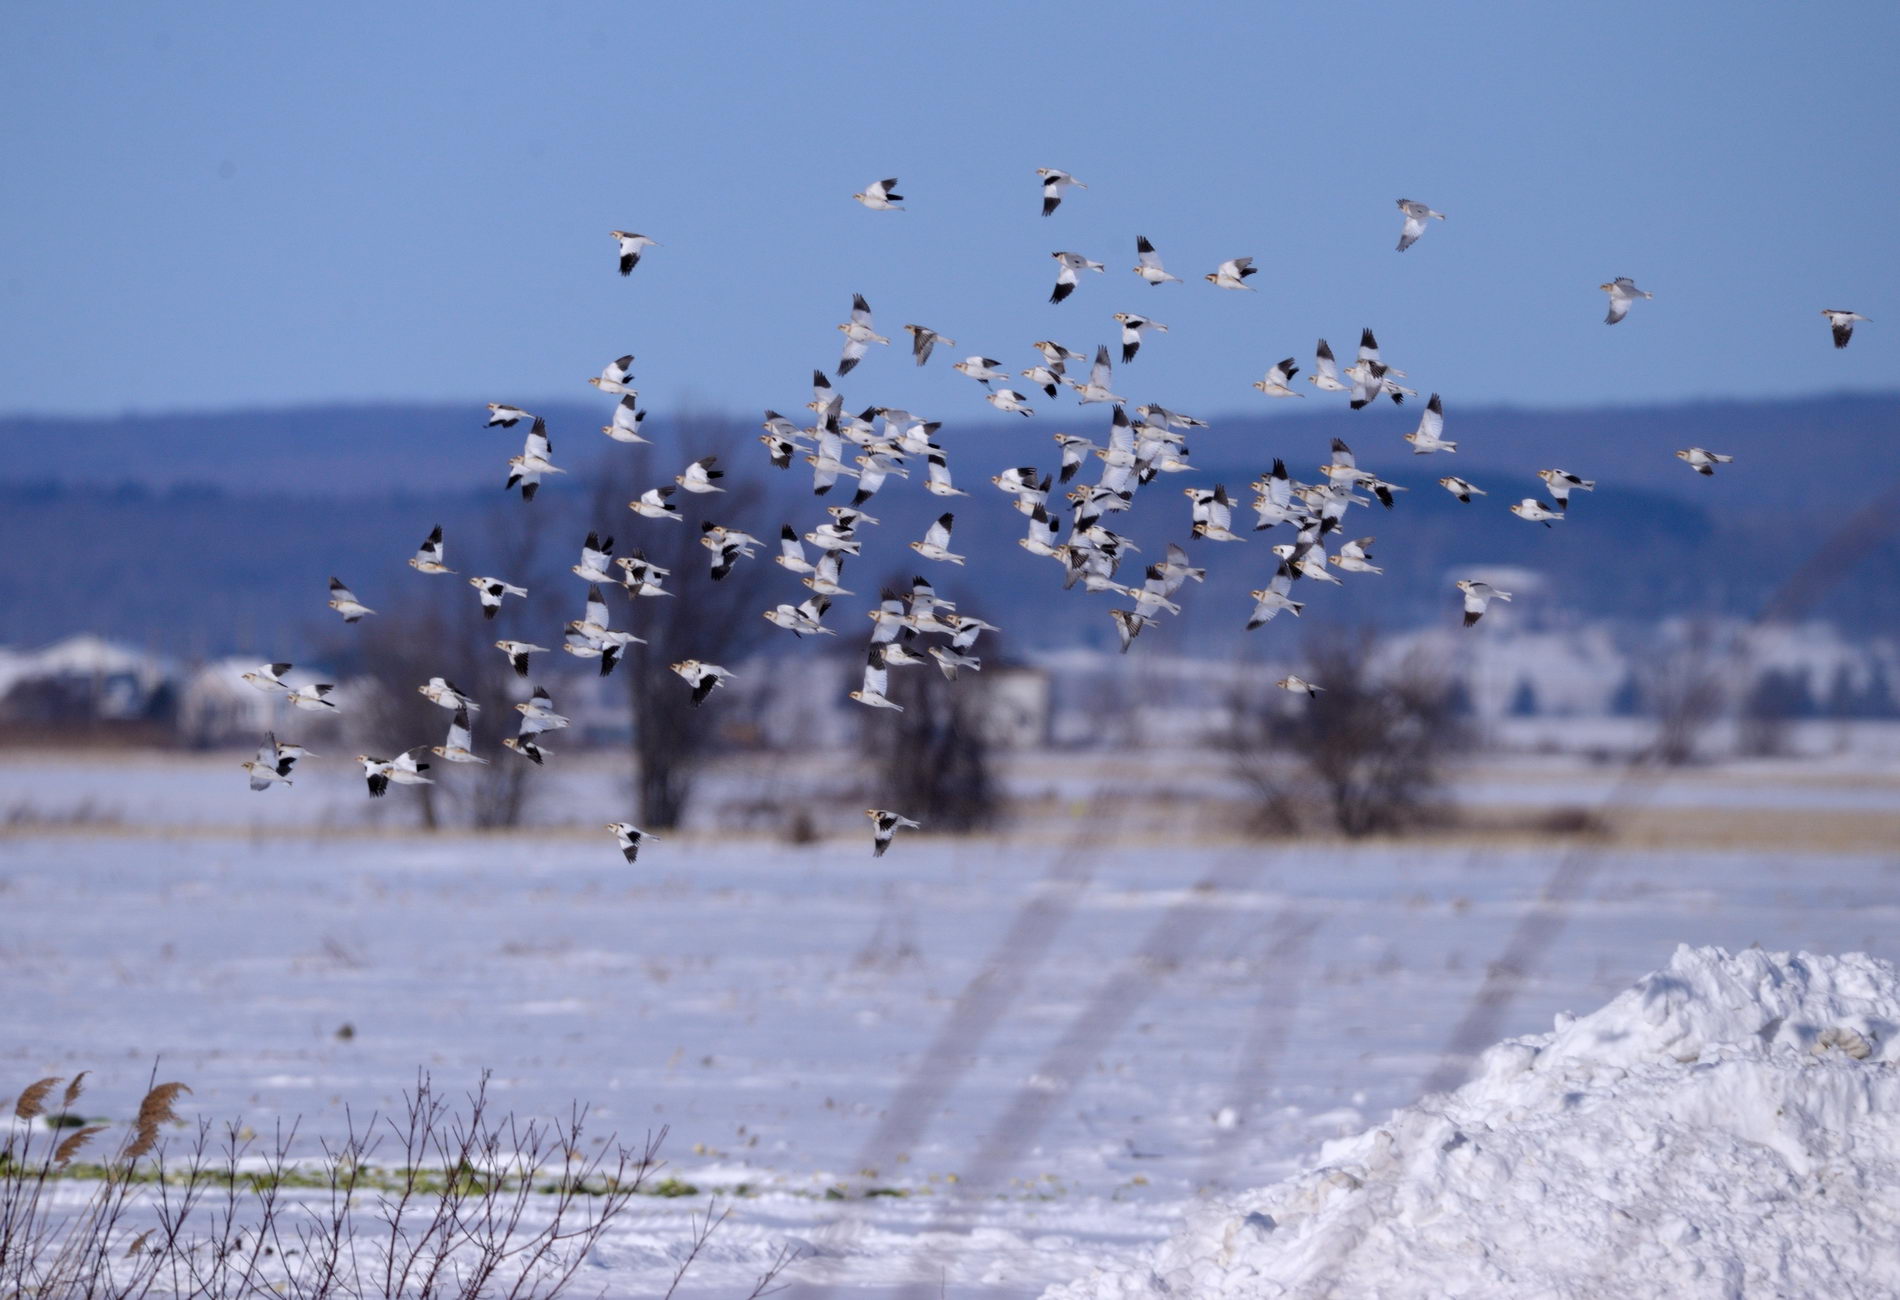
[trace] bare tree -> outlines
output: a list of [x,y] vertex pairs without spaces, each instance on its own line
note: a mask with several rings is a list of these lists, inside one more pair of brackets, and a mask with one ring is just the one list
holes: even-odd
[[[872,710],[861,722],[866,750],[872,760],[877,804],[915,818],[934,831],[968,831],[983,828],[996,819],[999,801],[984,724],[988,700],[980,672],[960,672],[956,681],[947,680],[933,663],[891,669],[889,697],[905,711]],[[994,643],[987,647],[989,659],[995,660]]]
[[1640,671],[1643,698],[1657,726],[1646,756],[1667,766],[1681,766],[1694,761],[1705,733],[1721,716],[1725,702],[1722,680],[1716,661],[1717,653],[1710,630],[1703,624],[1692,625],[1683,643],[1672,651],[1647,657]]
[[[770,594],[795,581],[770,561],[779,522],[766,475],[773,473],[745,430],[725,421],[688,416],[674,423],[666,445],[615,452],[598,473],[593,516],[602,533],[615,536],[617,557],[639,551],[651,562],[671,571],[665,582],[670,596],[637,599],[621,624],[644,640],[629,647],[619,669],[631,699],[635,794],[641,826],[661,831],[680,824],[701,767],[716,750],[739,739],[724,730],[720,689],[695,708],[688,685],[669,669],[687,657],[735,669],[771,629],[760,614],[781,599],[801,600],[810,593],[794,586],[795,597]],[[669,485],[691,460],[714,455],[726,473],[720,494],[675,493],[671,499],[680,511],[678,520],[643,519],[628,512],[628,502],[652,487]],[[711,553],[699,543],[703,521],[751,532],[765,544],[755,559],[741,559],[721,581],[711,579]],[[756,708],[762,700],[755,686],[749,693]]]
[[1337,830],[1354,838],[1428,820],[1438,801],[1444,762],[1463,741],[1464,724],[1454,714],[1455,695],[1444,677],[1413,661],[1381,674],[1374,668],[1376,637],[1367,630],[1355,635],[1329,635],[1309,641],[1298,675],[1322,688],[1316,696],[1292,695],[1263,680],[1246,681],[1233,693],[1230,724],[1223,738],[1234,772],[1255,790],[1260,810],[1256,820],[1265,829],[1292,829],[1302,821],[1302,809],[1323,805]]

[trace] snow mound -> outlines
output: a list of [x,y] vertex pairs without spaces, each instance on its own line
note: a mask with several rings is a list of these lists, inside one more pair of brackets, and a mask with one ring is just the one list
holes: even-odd
[[1325,1145],[1317,1168],[1198,1212],[1146,1263],[1050,1289],[1044,1300],[1351,1296],[1357,1298],[1799,1296],[1900,1296],[1900,976],[1890,964],[1862,955],[1824,956],[1682,947],[1669,963],[1589,1016],[1559,1016],[1553,1033],[1503,1041],[1481,1056],[1473,1079],[1455,1092],[1429,1096],[1364,1134]]

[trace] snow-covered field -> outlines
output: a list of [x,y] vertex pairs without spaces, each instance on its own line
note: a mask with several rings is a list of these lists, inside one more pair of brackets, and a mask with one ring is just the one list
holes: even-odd
[[[279,791],[209,804],[188,764],[152,762],[127,780],[117,826],[35,826],[0,837],[0,1096],[39,1076],[93,1069],[88,1113],[125,1117],[151,1068],[191,1084],[190,1112],[267,1127],[295,1115],[309,1138],[341,1132],[345,1112],[392,1106],[422,1068],[443,1088],[470,1085],[488,1068],[500,1101],[519,1112],[564,1114],[573,1099],[591,1103],[594,1126],[634,1138],[667,1124],[670,1171],[700,1195],[641,1202],[598,1253],[581,1289],[636,1297],[664,1291],[691,1212],[723,1190],[736,1210],[694,1275],[697,1294],[743,1294],[781,1241],[808,1246],[791,1294],[891,1295],[908,1282],[954,1296],[1016,1297],[1145,1257],[1208,1198],[1272,1184],[1313,1163],[1321,1143],[1358,1133],[1457,1071],[1445,1054],[1515,932],[1528,965],[1474,1047],[1598,1007],[1687,943],[1900,957],[1900,838],[1845,848],[1600,846],[1441,837],[1428,842],[1252,844],[1121,833],[1080,806],[1055,824],[1012,838],[906,839],[875,861],[865,831],[800,847],[765,838],[690,834],[652,846],[630,868],[604,832],[551,829],[508,835],[317,834],[235,821],[214,831],[217,808],[295,808]],[[1894,814],[1879,786],[1747,780],[1696,808],[1660,803],[1719,832],[1722,808]],[[1537,904],[1559,866],[1572,897],[1556,910]],[[603,822],[590,801],[552,821]]]

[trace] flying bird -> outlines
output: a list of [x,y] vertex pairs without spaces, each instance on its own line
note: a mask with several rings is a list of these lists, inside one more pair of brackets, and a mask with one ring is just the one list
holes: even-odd
[[693,659],[687,659],[671,664],[671,670],[692,686],[691,703],[696,707],[701,704],[713,689],[724,684],[733,674],[723,667]]
[[[869,649],[860,689],[849,693],[848,698],[871,707],[903,712],[903,707],[890,700],[887,695],[889,678],[886,663],[886,645],[874,642]],[[874,612],[874,617],[885,610]]]
[[1049,299],[1050,303],[1059,303],[1067,298],[1079,284],[1079,272],[1086,269],[1100,273],[1105,270],[1104,264],[1073,252],[1057,251],[1050,255],[1060,264],[1057,281]]
[[1481,496],[1489,494],[1463,478],[1456,476],[1447,476],[1439,479],[1437,482],[1461,502],[1469,504],[1473,496]]
[[939,344],[949,347],[954,347],[956,342],[927,327],[908,323],[902,328],[912,336],[912,349],[915,365],[922,367],[928,360],[934,347]]
[[1476,624],[1486,611],[1493,600],[1511,601],[1512,594],[1498,589],[1485,582],[1467,579],[1458,581],[1454,584],[1463,594],[1463,626],[1468,628]]
[[490,761],[475,754],[472,750],[472,734],[469,711],[465,707],[457,710],[451,722],[444,745],[432,747],[431,752],[448,762],[486,765]]
[[336,711],[338,706],[328,698],[335,689],[334,683],[314,683],[309,685],[291,689],[286,696],[287,702],[295,707],[315,712]]
[[263,791],[275,783],[291,784],[290,773],[295,762],[304,752],[300,746],[280,746],[271,732],[260,746],[254,759],[243,762],[240,767],[248,773],[250,790]]
[[603,393],[611,395],[617,394],[637,398],[638,391],[628,386],[628,381],[633,378],[631,367],[635,359],[634,354],[626,354],[607,364],[598,376],[590,378],[586,381]]
[[1349,391],[1350,387],[1340,377],[1335,357],[1327,341],[1322,338],[1317,343],[1315,368],[1313,373],[1309,374],[1308,380],[1323,391]]
[[640,845],[647,840],[657,841],[660,837],[647,832],[628,822],[615,822],[606,824],[606,829],[614,833],[626,862],[632,863],[636,861]]
[[1157,287],[1161,284],[1169,281],[1180,283],[1180,279],[1166,271],[1155,248],[1146,236],[1137,236],[1138,264],[1132,271],[1149,284]]
[[1252,286],[1245,283],[1246,279],[1258,273],[1251,257],[1241,257],[1222,262],[1215,272],[1204,275],[1205,280],[1222,289],[1255,291]]
[[964,556],[952,553],[949,549],[955,519],[953,513],[944,513],[928,527],[923,539],[909,544],[922,558],[961,565],[966,561]]
[[513,427],[519,420],[526,419],[533,420],[537,418],[520,408],[500,403],[487,403],[489,414],[485,427]]
[[993,381],[1006,380],[1011,377],[1008,372],[1000,368],[1001,363],[996,360],[979,356],[973,356],[953,365],[953,369],[987,386]]
[[1052,168],[1037,168],[1036,173],[1042,182],[1042,215],[1046,217],[1052,214],[1061,203],[1066,192],[1072,188],[1088,188],[1085,184],[1078,181],[1066,172]]
[[641,234],[616,230],[611,232],[611,236],[617,241],[619,257],[619,272],[623,277],[628,275],[640,261],[642,254],[646,248],[659,246],[657,242]]
[[1426,454],[1440,451],[1457,452],[1457,442],[1443,440],[1444,418],[1441,400],[1437,393],[1432,393],[1416,430],[1405,436],[1405,440],[1412,443],[1414,454]]
[[474,712],[480,710],[480,705],[442,676],[434,676],[425,684],[418,687],[418,692],[435,704],[445,709]]
[[1397,251],[1403,252],[1413,245],[1423,234],[1429,219],[1445,220],[1445,214],[1431,209],[1425,204],[1399,198],[1397,205],[1405,217],[1400,238],[1397,245]]
[[1253,383],[1253,387],[1269,397],[1280,398],[1305,396],[1290,388],[1290,382],[1300,369],[1291,356],[1274,364],[1266,373],[1263,379]]
[[290,670],[294,665],[287,662],[279,662],[260,665],[256,670],[241,674],[241,679],[259,690],[267,693],[280,690],[286,693],[292,688],[282,680],[282,675]]
[[638,409],[637,394],[623,395],[615,407],[611,422],[601,427],[603,434],[615,441],[631,444],[643,444],[650,442],[641,435],[641,428],[647,415],[646,411]]
[[837,373],[841,376],[850,372],[866,354],[870,344],[888,345],[890,339],[876,333],[873,327],[872,311],[862,294],[853,294],[851,320],[836,327],[846,335]]
[[1605,320],[1606,324],[1614,325],[1624,319],[1632,303],[1638,299],[1653,299],[1653,294],[1639,289],[1629,277],[1619,277],[1598,287],[1609,294],[1609,308]]
[[493,619],[497,614],[506,595],[524,598],[528,595],[527,589],[494,577],[476,576],[469,579],[470,584],[476,588],[485,619]]
[[1851,339],[1855,322],[1871,323],[1868,318],[1855,311],[1836,309],[1822,309],[1821,314],[1828,318],[1835,347],[1839,349],[1845,348]]
[[529,701],[516,703],[513,708],[522,715],[520,730],[522,734],[537,734],[550,730],[564,729],[571,724],[568,718],[555,712],[551,697],[544,687],[537,687]]
[[896,830],[900,828],[921,829],[920,823],[896,813],[883,810],[871,809],[865,812],[874,825],[874,857],[881,857],[890,846]]
[[354,624],[364,616],[376,612],[359,601],[347,586],[333,575],[329,582],[330,598],[327,603],[329,607],[338,612],[347,624]]
[[495,646],[503,652],[519,676],[526,677],[529,672],[529,655],[536,653],[546,653],[548,648],[519,641],[505,639],[494,642]]
[[1699,447],[1693,447],[1676,451],[1674,455],[1685,462],[1699,474],[1705,476],[1713,476],[1715,472],[1714,465],[1731,463],[1734,459],[1732,455],[1719,454]]
[[408,559],[408,564],[419,572],[432,575],[452,574],[456,571],[447,568],[444,562],[443,531],[441,525],[436,525],[418,549],[416,555]]
[[682,474],[675,476],[675,483],[689,493],[702,494],[721,493],[726,490],[713,481],[724,477],[724,471],[715,468],[717,456],[706,456],[692,462]]
[[852,197],[867,208],[876,211],[905,210],[897,205],[905,196],[894,192],[899,180],[895,177],[890,177],[876,182],[866,187],[865,191],[853,194]]
[[1294,577],[1293,571],[1285,560],[1281,560],[1275,574],[1265,588],[1249,592],[1255,604],[1247,625],[1247,630],[1253,630],[1269,622],[1281,612],[1288,612],[1298,617],[1305,604],[1292,600],[1289,595]]
[[679,490],[675,485],[666,485],[647,490],[637,499],[629,503],[629,509],[645,518],[669,518],[677,521],[681,518],[679,508],[668,500]]
[[1514,515],[1527,521],[1543,523],[1547,528],[1553,526],[1555,522],[1562,520],[1565,516],[1549,504],[1535,498],[1527,497],[1509,508]]
[[1595,481],[1584,479],[1561,469],[1552,468],[1538,471],[1538,476],[1546,485],[1559,511],[1567,511],[1570,494],[1574,491],[1594,491]]
[[612,583],[616,581],[608,567],[612,557],[613,537],[608,537],[603,541],[596,532],[590,531],[582,547],[580,563],[571,566],[571,572],[589,584]]
[[1286,677],[1275,681],[1276,686],[1291,693],[1304,693],[1310,698],[1316,698],[1317,694],[1326,689],[1313,683],[1307,681],[1296,675],[1290,674]]
[[1125,365],[1130,363],[1139,350],[1143,332],[1149,330],[1168,332],[1167,326],[1132,313],[1115,313],[1112,318],[1121,324],[1121,362]]
[[991,391],[984,399],[1001,412],[1020,414],[1027,417],[1034,415],[1033,408],[1027,405],[1027,396],[1011,389]]

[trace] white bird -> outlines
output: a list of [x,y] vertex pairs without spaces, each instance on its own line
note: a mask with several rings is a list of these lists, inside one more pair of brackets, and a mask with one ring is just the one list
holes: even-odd
[[620,274],[625,277],[638,265],[645,248],[661,246],[656,241],[637,233],[615,230],[610,233],[618,245]]
[[1067,382],[1064,367],[1059,363],[1052,365],[1033,366],[1018,372],[1022,377],[1029,380],[1043,391],[1046,396],[1052,399],[1058,395],[1060,385]]
[[1245,283],[1246,279],[1257,273],[1253,257],[1240,257],[1222,262],[1215,272],[1204,275],[1205,280],[1222,289],[1255,291],[1253,287]]
[[1274,364],[1266,373],[1263,379],[1255,382],[1252,386],[1268,397],[1280,398],[1305,396],[1290,388],[1290,382],[1300,369],[1291,356]]
[[1049,299],[1050,303],[1060,303],[1073,293],[1079,282],[1079,273],[1084,269],[1102,273],[1105,269],[1104,264],[1077,253],[1065,251],[1055,251],[1049,255],[1059,263],[1058,277]]
[[645,444],[651,442],[641,435],[641,428],[647,415],[646,411],[638,409],[637,394],[627,394],[615,406],[611,423],[602,426],[602,433],[614,441],[631,444]]
[[524,598],[528,595],[527,589],[494,577],[476,576],[469,579],[470,584],[478,590],[478,596],[485,619],[493,619],[497,614],[506,595]]
[[612,557],[613,540],[610,536],[603,541],[596,532],[590,531],[583,545],[580,563],[570,567],[572,572],[589,584],[612,583],[616,581],[608,566]]
[[1153,287],[1169,281],[1180,283],[1180,279],[1166,271],[1153,245],[1146,236],[1137,236],[1138,264],[1132,271]]
[[1031,520],[1025,537],[1019,540],[1019,545],[1034,555],[1049,557],[1058,557],[1058,545],[1061,535],[1061,521],[1050,516],[1044,507],[1038,505],[1031,513]]
[[1167,326],[1132,313],[1115,313],[1112,318],[1122,325],[1121,342],[1122,346],[1121,357],[1122,364],[1129,364],[1139,350],[1143,333],[1149,330],[1168,332]]
[[629,509],[645,518],[661,518],[680,519],[680,509],[668,500],[678,489],[673,484],[650,489],[629,504]]
[[922,558],[961,565],[966,561],[964,556],[953,553],[948,549],[955,520],[953,513],[946,512],[930,525],[921,541],[914,541],[909,544]]
[[536,653],[546,653],[548,648],[519,641],[503,639],[495,642],[495,646],[503,652],[519,676],[526,677],[529,671],[529,655]]
[[1046,217],[1052,214],[1060,204],[1068,189],[1088,187],[1064,171],[1051,168],[1037,168],[1036,173],[1042,182],[1042,215]]
[[433,703],[445,709],[479,711],[480,705],[442,676],[434,676],[425,684],[418,687],[418,692]]
[[739,558],[752,558],[762,543],[756,538],[742,531],[721,526],[709,520],[701,523],[700,543],[712,553],[711,576],[714,581],[722,580],[730,571]]
[[1698,473],[1704,476],[1714,476],[1714,465],[1732,463],[1733,455],[1718,454],[1699,447],[1692,447],[1677,451],[1673,454],[1686,463]]
[[339,613],[346,623],[353,624],[363,617],[376,611],[362,604],[340,580],[333,576],[329,580],[330,598],[327,605]]
[[1639,299],[1653,299],[1653,294],[1639,289],[1629,277],[1619,277],[1598,287],[1609,294],[1609,308],[1604,322],[1613,325],[1621,321],[1627,314],[1633,302]]
[[505,492],[519,486],[524,501],[532,500],[545,474],[566,473],[551,462],[551,442],[543,419],[536,417],[525,440],[522,454],[509,460],[509,476],[504,487]]
[[1467,579],[1458,581],[1454,584],[1463,594],[1463,626],[1469,628],[1479,621],[1493,600],[1511,601],[1512,594],[1498,589],[1482,581]]
[[1291,693],[1304,693],[1311,699],[1326,688],[1307,681],[1296,675],[1291,674],[1275,682],[1276,686]]
[[1457,476],[1446,476],[1438,480],[1439,484],[1463,503],[1469,504],[1472,497],[1488,495],[1485,491],[1466,480]]
[[807,575],[814,572],[814,566],[806,559],[803,546],[795,529],[789,524],[784,524],[781,530],[780,553],[773,561],[796,575]]
[[1061,463],[1058,480],[1062,484],[1067,484],[1074,478],[1089,453],[1099,450],[1091,440],[1068,434],[1058,433],[1052,436],[1060,447]]
[[282,674],[289,671],[294,665],[287,662],[261,664],[256,670],[242,674],[241,679],[261,691],[268,693],[274,691],[283,691],[287,693],[291,688],[282,678]]
[[1308,377],[1309,381],[1324,391],[1349,391],[1349,387],[1340,377],[1335,357],[1327,341],[1322,338],[1317,343],[1315,369]]
[[898,180],[895,176],[877,181],[866,187],[865,191],[853,194],[852,197],[867,208],[876,211],[905,210],[897,205],[905,197],[895,192]]
[[1090,368],[1089,378],[1086,383],[1069,380],[1071,388],[1078,393],[1078,404],[1105,403],[1124,403],[1126,399],[1112,391],[1112,366],[1107,345],[1099,345]]
[[1426,454],[1441,451],[1456,452],[1458,444],[1454,441],[1443,440],[1444,418],[1441,399],[1437,393],[1432,393],[1416,430],[1404,436],[1413,446],[1414,454]]
[[1252,484],[1257,494],[1252,506],[1256,514],[1255,531],[1265,530],[1281,524],[1294,522],[1304,517],[1304,506],[1296,503],[1292,484],[1283,460],[1276,457],[1270,472]]
[[[369,755],[358,755],[354,758],[363,766],[370,797],[383,797],[395,776],[395,763],[391,760]],[[407,753],[400,757],[409,760],[402,784],[430,784],[432,780],[420,776],[420,772],[427,769],[429,765],[416,763]]]
[[915,365],[922,367],[928,360],[934,347],[939,344],[949,347],[956,347],[956,341],[941,335],[936,331],[920,325],[908,324],[902,328],[912,336],[912,349]]
[[600,658],[600,676],[605,677],[611,673],[630,644],[645,644],[644,640],[629,632],[611,629],[606,602],[598,586],[590,584],[583,618],[569,622],[564,629],[564,651],[578,658]]
[[1289,595],[1294,576],[1287,562],[1282,559],[1275,574],[1265,588],[1249,592],[1256,604],[1246,626],[1250,631],[1269,622],[1281,612],[1290,612],[1297,618],[1304,607],[1302,602],[1291,600]]
[[1835,347],[1841,349],[1847,346],[1853,334],[1855,322],[1872,323],[1868,318],[1855,311],[1836,309],[1822,309],[1821,314],[1828,318]]
[[501,743],[505,747],[539,765],[543,765],[547,751],[541,748],[538,742],[539,733],[524,732],[516,736],[504,738]]
[[1047,365],[1054,366],[1085,362],[1087,358],[1084,354],[1076,352],[1050,340],[1036,341],[1032,346],[1040,353]]
[[692,686],[691,703],[697,708],[712,690],[723,685],[734,674],[721,666],[692,659],[687,659],[671,664],[671,670]]
[[[246,761],[239,766],[248,773],[250,790],[265,791],[274,783],[292,784],[289,774],[297,758],[301,753],[301,747],[280,747],[271,732],[260,746],[254,759]],[[292,749],[299,751],[295,753],[286,752]]]
[[675,483],[688,492],[698,494],[720,493],[726,491],[712,481],[724,477],[724,471],[715,468],[717,456],[706,456],[692,462],[682,474],[675,476]]
[[633,378],[631,367],[635,359],[634,354],[625,354],[605,366],[598,376],[590,378],[587,382],[603,393],[611,395],[617,394],[638,399],[637,391],[629,386],[627,381]]
[[896,813],[884,810],[870,809],[865,812],[874,825],[874,857],[881,857],[890,846],[896,830],[900,828],[921,828],[920,823]]
[[821,620],[832,602],[825,596],[812,596],[795,607],[789,603],[782,603],[769,610],[763,612],[763,616],[776,626],[792,632],[797,636],[824,634],[835,634],[835,630],[823,626]]
[[626,862],[631,863],[636,861],[640,845],[647,840],[658,841],[660,837],[645,831],[628,822],[606,823],[606,829],[614,833]]
[[1120,653],[1127,653],[1134,639],[1138,637],[1143,628],[1154,622],[1135,611],[1114,609],[1109,612],[1118,632]]
[[467,708],[457,710],[451,722],[444,745],[432,747],[431,752],[448,762],[487,765],[489,760],[478,756],[472,750],[472,733]]
[[651,598],[673,595],[663,588],[662,580],[672,571],[647,561],[642,550],[636,549],[630,555],[616,559],[615,564],[623,569],[623,575],[620,581],[624,591],[632,598]]
[[570,724],[570,719],[554,711],[551,697],[545,687],[537,687],[529,701],[516,703],[513,708],[522,715],[520,729],[523,734],[537,734],[545,731],[567,728]]
[[287,701],[295,707],[315,712],[337,709],[337,705],[327,697],[335,690],[335,685],[328,683],[314,683],[306,686],[294,688],[287,693]]
[[866,354],[870,344],[888,345],[890,339],[875,332],[871,310],[862,294],[854,294],[850,321],[836,326],[845,336],[841,360],[836,372],[841,376],[850,372]]
[[1422,236],[1429,219],[1445,220],[1445,214],[1431,209],[1427,205],[1406,199],[1399,199],[1396,204],[1404,215],[1404,221],[1400,238],[1397,245],[1397,251],[1404,252]]
[[511,405],[500,403],[487,403],[489,414],[485,427],[512,427],[522,419],[535,420],[534,416],[522,409]]
[[931,444],[926,455],[926,473],[925,490],[934,496],[945,497],[967,496],[968,492],[955,488],[946,456],[941,447]]
[[871,707],[889,709],[902,712],[903,707],[890,700],[887,695],[889,677],[886,665],[886,645],[873,642],[868,652],[860,689],[849,693],[849,698],[857,702]]
[[985,400],[997,409],[1006,413],[1016,413],[1028,417],[1034,414],[1033,409],[1028,405],[1026,396],[1013,390],[999,390],[988,393]]
[[1548,504],[1535,498],[1526,497],[1510,508],[1511,513],[1529,522],[1540,522],[1550,528],[1554,523],[1563,519],[1564,515]]
[[1587,480],[1561,469],[1552,468],[1538,471],[1538,476],[1549,488],[1553,500],[1560,511],[1567,511],[1570,493],[1574,491],[1593,491],[1596,484],[1594,480]]
[[1329,557],[1327,562],[1346,572],[1383,574],[1384,570],[1373,564],[1369,548],[1374,540],[1371,536],[1350,541],[1341,546],[1339,552]]
[[800,581],[816,594],[829,597],[854,594],[841,586],[841,571],[846,549],[840,548],[826,550],[814,565],[812,573]]
[[1386,367],[1378,362],[1361,361],[1345,373],[1352,381],[1352,391],[1349,405],[1352,410],[1360,410],[1377,399],[1385,390]]
[[1183,489],[1193,503],[1192,535],[1197,538],[1215,541],[1241,541],[1245,539],[1231,531],[1232,505],[1223,485],[1218,485],[1210,491],[1193,488]]
[[1001,363],[993,359],[977,356],[972,356],[953,365],[953,369],[987,386],[992,382],[1010,379],[1008,372],[1000,368]]

